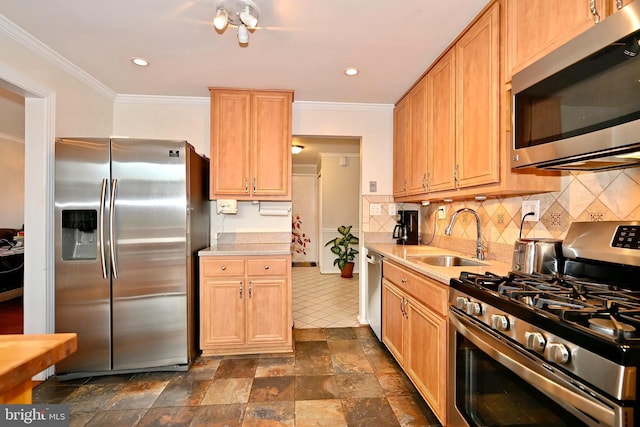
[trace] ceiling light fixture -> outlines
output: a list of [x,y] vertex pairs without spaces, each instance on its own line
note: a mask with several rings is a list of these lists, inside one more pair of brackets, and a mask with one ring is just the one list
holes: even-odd
[[218,9],[217,12],[216,16],[213,21],[213,24],[216,29],[221,31],[225,29],[228,23],[228,19],[226,11],[223,9]]
[[302,151],[304,147],[300,145],[292,145],[291,150],[292,154],[298,154]]
[[349,67],[344,70],[345,75],[350,76],[354,76],[358,74],[359,72],[359,70],[357,68],[353,67]]
[[257,26],[259,14],[259,10],[256,4],[251,0],[217,0],[216,5],[216,16],[213,21],[214,26],[218,32],[223,32],[229,24],[238,28],[237,36],[239,44],[244,45],[248,44],[249,34],[249,30],[254,30]]
[[143,67],[145,67],[149,65],[149,63],[145,58],[139,57],[135,57],[131,58],[131,60],[134,64]]

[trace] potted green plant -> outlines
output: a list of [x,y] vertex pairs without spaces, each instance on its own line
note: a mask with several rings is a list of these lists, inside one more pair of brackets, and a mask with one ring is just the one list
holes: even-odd
[[358,251],[355,249],[348,247],[352,244],[359,244],[359,238],[351,234],[352,226],[341,226],[336,229],[340,235],[326,243],[324,247],[331,245],[330,251],[337,256],[333,263],[334,267],[337,265],[341,272],[341,277],[351,279],[354,265],[353,261]]

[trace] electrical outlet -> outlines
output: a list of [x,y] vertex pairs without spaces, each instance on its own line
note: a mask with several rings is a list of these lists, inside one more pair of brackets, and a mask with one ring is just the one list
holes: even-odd
[[372,216],[381,215],[382,213],[381,208],[381,204],[373,203],[371,204],[370,205],[369,214]]
[[388,207],[388,214],[393,216],[397,214],[396,205],[394,203],[390,203]]
[[442,220],[446,219],[446,206],[439,206],[437,210],[437,218],[438,220]]
[[[526,200],[522,202],[522,214],[524,221],[536,222],[540,220],[540,200]],[[525,215],[530,212],[533,212],[533,215],[529,215],[525,217]]]

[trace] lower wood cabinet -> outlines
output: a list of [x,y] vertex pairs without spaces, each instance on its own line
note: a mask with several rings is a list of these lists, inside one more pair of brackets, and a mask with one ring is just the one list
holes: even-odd
[[444,426],[447,422],[447,373],[448,287],[431,279],[412,272],[405,268],[385,260],[383,270],[383,298],[382,334],[383,342],[396,359],[422,396]]
[[242,354],[266,352],[288,352],[293,350],[292,343],[291,256],[273,257],[248,256],[243,257],[211,256],[200,258],[200,347],[204,355]]

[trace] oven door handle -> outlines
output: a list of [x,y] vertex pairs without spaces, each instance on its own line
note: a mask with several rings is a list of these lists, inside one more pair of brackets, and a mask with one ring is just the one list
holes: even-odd
[[608,405],[580,390],[571,390],[569,379],[564,379],[561,374],[550,366],[534,359],[530,356],[525,354],[506,340],[499,337],[492,331],[457,313],[454,309],[450,309],[449,319],[452,327],[459,333],[471,341],[474,345],[540,391],[569,409],[575,414],[584,413],[597,420],[604,425],[624,425],[621,420],[624,415],[614,409],[614,404]]

